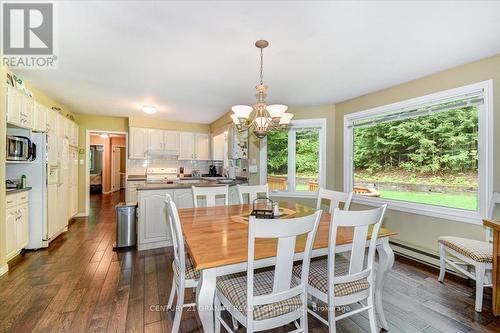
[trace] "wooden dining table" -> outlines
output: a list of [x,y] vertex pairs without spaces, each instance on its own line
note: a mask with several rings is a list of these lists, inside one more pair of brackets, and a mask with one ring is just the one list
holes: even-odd
[[[213,306],[217,277],[238,272],[247,272],[247,256],[248,226],[241,217],[253,210],[251,204],[236,205],[179,209],[179,214],[187,248],[196,269],[200,271],[200,277],[196,291],[196,307],[205,333],[214,333],[214,317]],[[380,326],[386,330],[389,328],[384,313],[382,305],[382,291],[386,275],[391,269],[394,262],[394,254],[389,245],[389,237],[397,233],[381,227],[377,243],[378,263],[375,280],[375,306]],[[275,265],[276,241],[267,239],[257,239],[255,247],[255,268],[267,267]],[[317,232],[311,257],[323,256],[328,254],[329,227],[331,222],[331,215],[323,212]],[[336,252],[340,253],[350,251],[352,246],[353,236],[353,228],[338,228]],[[315,209],[301,204],[288,202],[280,202],[281,207],[294,211],[290,217],[298,217],[313,214]],[[296,246],[296,260],[301,259],[303,255],[305,239],[298,238]]]

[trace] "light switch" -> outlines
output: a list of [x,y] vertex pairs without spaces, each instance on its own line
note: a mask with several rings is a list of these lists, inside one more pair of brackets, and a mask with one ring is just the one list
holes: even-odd
[[250,165],[249,166],[249,172],[252,173],[258,173],[258,166],[256,164],[252,164]]
[[84,165],[84,159],[80,159],[79,161],[80,165]]

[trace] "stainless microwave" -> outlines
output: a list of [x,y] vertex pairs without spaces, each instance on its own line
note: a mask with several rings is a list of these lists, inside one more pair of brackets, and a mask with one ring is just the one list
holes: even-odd
[[21,136],[13,136],[7,135],[6,140],[6,159],[9,161],[33,161],[36,157],[36,148],[35,144],[31,142],[29,138]]

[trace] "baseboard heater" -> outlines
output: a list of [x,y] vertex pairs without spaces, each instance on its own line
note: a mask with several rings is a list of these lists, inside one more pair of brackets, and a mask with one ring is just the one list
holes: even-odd
[[[414,247],[391,240],[390,244],[395,254],[437,269],[440,270],[440,263],[439,256],[433,253],[428,252],[423,250],[414,248]],[[469,278],[464,275],[448,268],[447,266],[446,273],[451,274],[462,278],[467,279]]]

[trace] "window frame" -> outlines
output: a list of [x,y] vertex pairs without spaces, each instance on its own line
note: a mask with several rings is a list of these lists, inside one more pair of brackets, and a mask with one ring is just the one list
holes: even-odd
[[[287,189],[295,189],[296,165],[296,142],[295,138],[297,132],[292,129],[315,128],[319,128],[319,168],[318,183],[319,187],[325,187],[326,181],[326,125],[327,123],[326,118],[317,118],[313,119],[292,120],[288,128],[288,162]],[[267,184],[267,135],[265,138],[260,140],[260,167],[261,171],[259,180],[261,184]],[[270,193],[272,196],[285,197],[317,197],[317,192],[314,192],[290,190],[285,191],[271,190]]]
[[343,187],[346,192],[352,191],[354,183],[353,150],[353,128],[349,126],[353,121],[375,116],[402,109],[430,103],[440,100],[473,92],[483,89],[484,104],[478,107],[478,152],[479,156],[478,167],[478,210],[474,211],[398,200],[377,198],[354,195],[353,202],[372,206],[376,206],[387,203],[389,209],[461,222],[482,225],[482,219],[487,217],[493,193],[493,86],[492,79],[464,86],[434,93],[350,114],[344,116],[344,155]]

